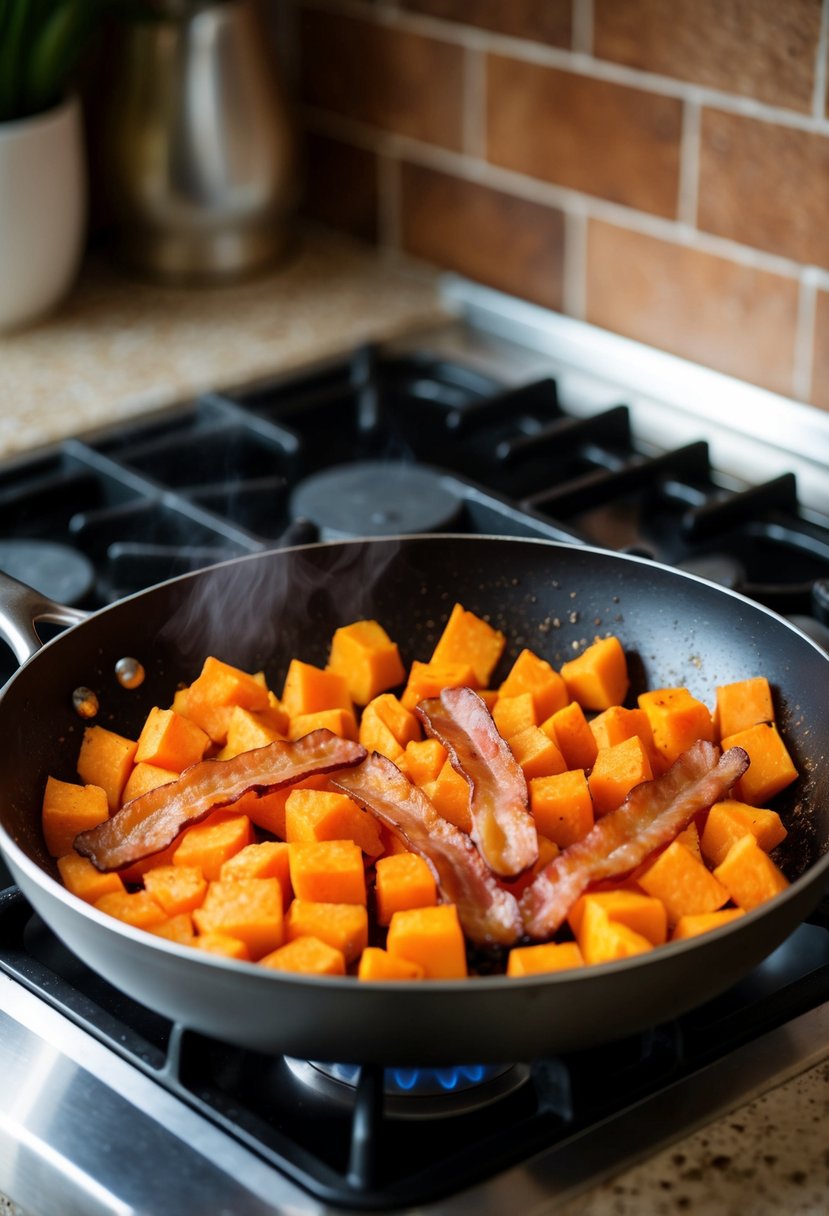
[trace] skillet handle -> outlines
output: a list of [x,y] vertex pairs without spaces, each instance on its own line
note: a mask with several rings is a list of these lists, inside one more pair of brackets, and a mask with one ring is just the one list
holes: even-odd
[[38,622],[47,622],[67,626],[78,624],[86,620],[92,613],[57,603],[9,575],[0,570],[0,636],[10,647],[21,665],[34,655],[43,645],[35,627]]

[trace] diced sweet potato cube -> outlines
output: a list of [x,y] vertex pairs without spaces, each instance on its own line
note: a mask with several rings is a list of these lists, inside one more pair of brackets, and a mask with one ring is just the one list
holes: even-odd
[[747,770],[735,785],[734,792],[738,799],[755,806],[761,806],[797,779],[798,772],[777,728],[773,723],[760,723],[724,738],[722,742],[723,751],[735,745],[742,748],[749,754],[750,763]]
[[71,893],[88,903],[95,904],[103,895],[113,892],[125,892],[125,887],[121,876],[115,872],[100,872],[89,859],[71,851],[57,859],[57,866],[64,885]]
[[544,777],[531,779],[529,783],[529,805],[539,833],[562,848],[566,848],[582,839],[593,826],[594,822],[593,804],[585,772],[579,769]]
[[285,930],[287,941],[309,936],[317,938],[338,950],[349,964],[357,960],[368,943],[368,919],[366,907],[352,903],[318,902],[295,898],[289,907],[286,918]]
[[700,862],[704,861],[700,843],[699,831],[696,822],[692,821],[685,829],[677,835],[676,840],[683,844]]
[[599,749],[615,745],[637,735],[641,740],[652,761],[653,739],[651,725],[645,712],[639,708],[627,708],[617,705],[612,706],[598,714],[590,721],[589,726]]
[[642,740],[637,736],[633,736],[613,746],[600,749],[588,779],[588,783],[596,815],[602,815],[619,806],[633,787],[641,782],[650,780],[653,774],[648,755]]
[[251,822],[247,815],[232,811],[216,811],[204,821],[185,830],[173,855],[173,865],[199,868],[209,881],[218,879],[222,864],[252,841]]
[[325,710],[340,708],[353,714],[353,705],[345,678],[336,672],[323,669],[294,658],[289,665],[281,697],[281,704],[291,719]]
[[443,688],[463,686],[475,688],[479,685],[473,668],[469,663],[444,661],[440,663],[435,662],[425,663],[415,659],[411,665],[406,686],[400,697],[402,705],[411,712],[422,699],[438,696]]
[[244,942],[227,934],[216,932],[195,935],[192,945],[201,950],[242,961],[251,961],[251,957],[248,949]]
[[358,729],[355,717],[352,711],[339,707],[297,715],[291,718],[288,729],[288,737],[292,742],[318,729],[327,729],[339,737],[356,740],[358,736]]
[[772,694],[768,679],[762,675],[719,686],[716,690],[715,722],[719,737],[726,737],[760,723],[773,722],[775,718]]
[[361,849],[352,839],[339,841],[301,842],[289,844],[289,862],[291,882],[296,899],[318,903],[345,904],[366,904],[365,874]]
[[93,784],[83,785],[62,781],[50,776],[45,787],[41,813],[43,833],[47,848],[53,857],[59,857],[72,852],[75,837],[81,832],[92,828],[109,817],[108,795],[101,786]]
[[754,835],[763,851],[769,852],[785,839],[787,832],[779,815],[773,810],[753,807],[735,800],[726,800],[714,805],[709,811],[701,840],[701,846],[704,857],[713,866],[719,865],[725,858],[732,844],[748,833]]
[[304,780],[289,787],[259,796],[253,792],[247,793],[233,805],[238,813],[247,815],[252,823],[284,841],[286,834],[286,816],[285,809],[288,797],[294,789],[322,789],[328,786],[328,775],[321,774]]
[[597,752],[597,745],[588,721],[580,704],[576,701],[572,701],[542,722],[540,728],[554,740],[564,758],[567,768],[590,770],[594,764]]
[[227,740],[219,755],[220,759],[228,759],[250,750],[265,746],[274,741],[286,738],[289,727],[289,716],[280,708],[270,707],[261,711],[248,710],[240,706],[232,706],[228,717]]
[[131,892],[125,890],[106,893],[95,901],[94,907],[106,914],[137,928],[148,929],[166,919],[166,914],[156,900],[147,892],[143,890]]
[[167,918],[156,925],[149,927],[151,933],[182,945],[194,946],[195,942],[195,933],[191,913],[183,912]]
[[535,722],[542,722],[568,703],[569,697],[565,683],[560,674],[546,661],[527,648],[521,651],[505,679],[498,688],[499,697],[508,697],[529,691],[533,697],[535,708]]
[[281,885],[276,878],[253,878],[211,882],[202,905],[193,911],[193,919],[198,931],[203,934],[215,933],[227,935],[243,942],[246,946],[251,958],[255,960],[276,949],[283,941],[283,895]]
[[359,741],[370,751],[377,751],[396,762],[408,744],[421,739],[421,729],[418,721],[412,712],[406,708],[393,693],[385,693],[379,695],[366,705],[362,715],[359,731]]
[[411,742],[406,746],[404,756],[398,760],[398,766],[415,785],[421,786],[436,779],[447,758],[446,750],[437,739],[429,738]]
[[351,840],[355,842],[365,854],[374,858],[384,851],[377,820],[345,794],[337,792],[301,789],[295,789],[290,793],[285,805],[286,817],[286,838],[289,843],[304,841]]
[[157,853],[144,858],[118,871],[126,884],[136,884],[142,882],[144,874],[157,866],[173,864],[173,858],[180,841],[179,837],[165,849]]
[[648,866],[637,873],[636,881],[643,890],[661,900],[665,906],[670,924],[676,924],[682,916],[716,911],[728,902],[729,893],[725,886],[680,842],[674,841]]
[[381,948],[368,946],[362,953],[358,968],[358,978],[363,981],[412,980],[423,978],[424,972],[421,966],[402,957],[391,954]]
[[259,964],[275,970],[307,974],[339,976],[345,974],[345,960],[342,952],[316,937],[304,936],[290,941],[270,954],[259,960]]
[[179,773],[202,759],[210,746],[210,737],[196,723],[170,709],[162,709],[156,706],[151,709],[140,732],[134,758],[136,763],[144,763]]
[[638,697],[638,705],[645,713],[651,726],[654,747],[667,765],[671,764],[697,740],[714,741],[713,721],[708,707],[684,687],[672,687],[645,692]]
[[671,941],[684,940],[709,931],[729,923],[735,919],[746,915],[741,908],[725,908],[714,912],[681,917],[675,926],[671,935]]
[[267,689],[261,679],[213,656],[207,656],[198,678],[177,694],[172,707],[197,724],[218,744],[225,745],[231,716],[231,707],[238,706],[253,710],[266,710],[270,703]]
[[752,833],[736,841],[731,847],[722,863],[715,868],[714,875],[723,886],[738,907],[748,911],[768,900],[785,890],[789,884],[787,879],[767,854],[762,850]]
[[345,679],[351,699],[358,705],[365,706],[378,695],[403,683],[406,673],[396,645],[376,620],[360,620],[336,630],[333,636],[327,667]]
[[538,726],[529,726],[509,738],[509,747],[528,781],[535,778],[564,773],[566,764],[556,744]]
[[150,790],[175,780],[180,776],[178,771],[163,768],[139,761],[134,767],[123,789],[122,798],[123,803],[140,796]]
[[144,877],[144,887],[161,906],[168,917],[184,912],[191,912],[203,903],[207,890],[207,881],[199,868],[179,865],[165,865],[149,870]]
[[493,708],[492,715],[496,728],[503,738],[507,740],[531,726],[537,725],[535,701],[532,692],[523,692],[507,696],[500,695]]
[[507,961],[506,976],[519,977],[568,969],[584,965],[584,960],[580,948],[576,942],[565,942],[561,943],[548,943],[511,949]]
[[397,911],[436,905],[438,896],[435,879],[425,859],[413,853],[407,852],[379,858],[376,864],[376,881],[375,888],[377,919],[379,924],[388,925],[393,914]]
[[598,638],[577,657],[562,664],[560,671],[571,700],[576,700],[585,709],[600,711],[624,701],[629,687],[629,681],[626,658],[619,639],[613,635],[605,638]]
[[587,901],[581,918],[577,940],[586,963],[594,964],[628,958],[654,949],[652,943],[644,936],[620,921],[611,920],[605,908],[595,901]]
[[506,643],[505,635],[478,616],[456,602],[431,657],[431,663],[436,665],[460,663],[467,664],[473,669],[477,686],[485,688],[489,685],[492,673],[500,658]]
[[436,780],[426,784],[422,787],[440,815],[463,831],[470,833],[472,826],[470,807],[470,785],[453,767],[448,759],[444,763]]
[[588,902],[593,901],[603,908],[610,920],[624,925],[645,938],[653,945],[663,944],[667,937],[667,916],[664,904],[659,898],[623,888],[617,888],[612,890],[589,892],[576,901],[568,916],[568,922],[574,934],[578,938],[582,921]]
[[220,872],[220,880],[224,882],[233,881],[244,878],[274,878],[278,880],[283,892],[283,907],[287,907],[292,895],[289,867],[289,845],[281,841],[264,841],[246,846],[222,864]]
[[84,783],[99,786],[105,791],[110,813],[121,805],[123,791],[133,766],[137,743],[97,724],[85,728],[77,764],[77,772]]
[[467,974],[465,943],[455,905],[441,904],[433,907],[404,910],[395,913],[392,917],[387,936],[387,948],[390,953],[416,963],[422,967],[426,978],[433,979],[464,978]]

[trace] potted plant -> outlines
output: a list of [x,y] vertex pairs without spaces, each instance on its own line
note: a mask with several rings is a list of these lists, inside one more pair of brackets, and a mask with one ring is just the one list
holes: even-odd
[[75,69],[101,15],[104,0],[0,0],[0,331],[26,324],[49,310],[63,297],[75,277],[83,246],[86,218],[86,177],[80,105],[72,90]]

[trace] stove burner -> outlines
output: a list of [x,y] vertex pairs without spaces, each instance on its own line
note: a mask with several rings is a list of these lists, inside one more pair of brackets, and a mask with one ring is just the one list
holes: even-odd
[[297,486],[291,498],[291,511],[294,519],[306,518],[318,526],[323,540],[335,540],[363,536],[385,536],[436,531],[450,527],[460,513],[462,504],[456,495],[446,484],[440,471],[427,465],[412,465],[389,461],[365,461],[341,465],[311,476]]
[[708,580],[728,589],[739,589],[745,581],[745,571],[737,559],[725,553],[714,553],[694,556],[677,563],[678,568]]
[[85,555],[65,545],[56,542],[32,539],[9,539],[0,541],[0,569],[55,601],[68,605],[78,605],[88,596],[94,586],[95,574],[93,565]]
[[[465,1065],[439,1068],[419,1068],[389,1067],[384,1070],[384,1111],[388,1116],[403,1119],[429,1119],[469,1113],[492,1104],[522,1086],[529,1078],[529,1069],[522,1065]],[[286,1058],[286,1063],[297,1078],[316,1092],[342,1102],[352,1100],[362,1073],[358,1065],[333,1064]]]

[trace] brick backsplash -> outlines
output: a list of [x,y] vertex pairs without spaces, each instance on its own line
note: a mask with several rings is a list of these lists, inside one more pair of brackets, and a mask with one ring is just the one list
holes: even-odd
[[271,0],[278,6],[305,144],[305,211],[357,237],[667,350],[829,410],[829,117],[827,113],[827,0],[381,0]]

